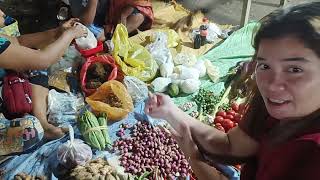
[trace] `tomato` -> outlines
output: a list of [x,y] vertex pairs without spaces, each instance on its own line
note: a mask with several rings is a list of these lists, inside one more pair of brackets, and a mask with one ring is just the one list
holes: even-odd
[[239,110],[239,105],[235,103],[232,103],[231,106],[232,110],[234,110],[236,112],[240,111]]
[[218,126],[222,126],[221,123],[215,123],[216,128]]
[[225,129],[227,131],[232,128],[234,127],[234,123],[229,119],[223,119],[225,120],[221,123],[222,125]]
[[222,116],[216,116],[214,120],[214,123],[220,123],[221,124],[224,119]]
[[235,113],[237,113],[233,110],[228,110],[227,113],[229,115],[235,116]]
[[234,116],[230,114],[229,114],[224,118],[232,120],[234,119]]
[[225,117],[227,114],[225,111],[221,110],[217,112],[216,115],[217,116]]

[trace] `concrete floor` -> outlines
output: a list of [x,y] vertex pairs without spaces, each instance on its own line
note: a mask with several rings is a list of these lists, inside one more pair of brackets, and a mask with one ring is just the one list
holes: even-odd
[[[231,24],[236,25],[240,24],[242,5],[243,7],[243,0],[183,0],[180,2],[190,9],[194,10],[198,8],[206,8],[209,10],[206,14],[210,19],[217,23],[222,24]],[[253,0],[250,13],[250,20],[258,20],[260,19],[274,10],[280,7],[280,0]],[[308,2],[318,1],[320,0],[287,0],[287,6]]]

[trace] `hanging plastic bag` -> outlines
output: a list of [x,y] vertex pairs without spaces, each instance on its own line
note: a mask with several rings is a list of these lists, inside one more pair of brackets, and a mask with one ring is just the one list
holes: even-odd
[[[98,56],[93,56],[89,58],[88,59],[82,67],[80,74],[81,86],[82,89],[86,96],[88,96],[92,94],[96,91],[96,87],[92,89],[88,88],[87,83],[91,83],[89,82],[88,82],[87,78],[89,74],[88,71],[90,67],[96,63],[99,63],[104,64],[109,66],[109,72],[106,71],[105,73],[107,74],[105,78],[104,82],[100,82],[102,81],[101,78],[96,82],[99,82],[102,84],[106,81],[111,80],[113,80],[117,78],[117,72],[118,70],[114,60],[112,56],[106,55],[102,55]],[[100,76],[102,75],[97,75]]]
[[138,103],[144,101],[148,96],[148,88],[146,84],[138,79],[134,77],[128,76],[126,76],[123,81],[134,103]]
[[114,45],[114,50],[112,54],[116,62],[120,67],[124,74],[128,76],[133,76],[143,81],[147,81],[152,80],[155,76],[158,70],[158,66],[147,49],[140,45],[129,41],[128,37],[128,33],[126,28],[123,24],[118,24],[112,38],[112,41]]
[[77,166],[78,165],[84,165],[84,164],[92,159],[92,151],[90,147],[81,140],[79,139],[74,139],[74,131],[72,127],[73,126],[69,126],[69,132],[70,140],[69,140],[65,143],[60,145],[57,152],[57,158],[60,164],[61,164],[67,168],[73,168]]
[[106,113],[109,120],[120,120],[126,117],[127,116],[129,112],[133,111],[133,104],[132,99],[123,84],[115,80],[111,80],[101,85],[94,94],[86,98],[86,102],[90,105],[93,110],[99,113]]

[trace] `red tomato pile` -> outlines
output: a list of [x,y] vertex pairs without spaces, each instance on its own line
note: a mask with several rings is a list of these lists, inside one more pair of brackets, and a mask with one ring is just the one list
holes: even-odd
[[243,115],[241,113],[243,109],[242,105],[243,104],[239,105],[235,103],[232,103],[231,105],[231,109],[227,111],[221,110],[217,112],[214,120],[214,124],[217,129],[223,131],[223,132],[227,132],[234,127],[238,125],[238,124],[242,118]]

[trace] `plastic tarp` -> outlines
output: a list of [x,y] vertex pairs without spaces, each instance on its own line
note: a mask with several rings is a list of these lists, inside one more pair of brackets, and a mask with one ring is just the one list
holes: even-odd
[[[218,67],[220,77],[224,76],[228,73],[229,69],[235,66],[238,62],[251,60],[254,54],[254,49],[251,44],[252,44],[252,40],[254,32],[258,24],[258,23],[253,22],[248,24],[244,27],[235,32],[227,39],[221,44],[204,55],[198,58],[201,60],[207,60],[211,61],[214,66]],[[219,94],[224,88],[224,82],[220,82],[214,83],[210,80],[208,76],[201,79],[201,88],[209,90],[215,93],[215,94]],[[175,98],[175,103],[179,105],[192,100],[193,95],[183,96]]]

